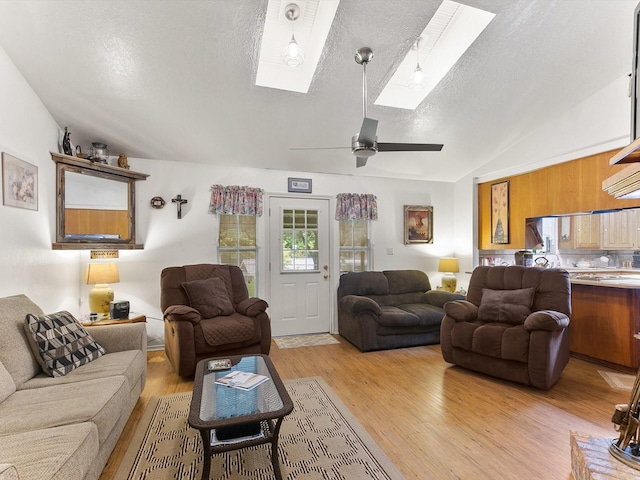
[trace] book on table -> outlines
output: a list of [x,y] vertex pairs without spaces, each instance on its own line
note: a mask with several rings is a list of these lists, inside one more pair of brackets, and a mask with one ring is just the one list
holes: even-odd
[[216,379],[215,383],[221,385],[248,391],[265,382],[270,379],[267,376],[248,372],[238,371],[233,371],[222,377]]

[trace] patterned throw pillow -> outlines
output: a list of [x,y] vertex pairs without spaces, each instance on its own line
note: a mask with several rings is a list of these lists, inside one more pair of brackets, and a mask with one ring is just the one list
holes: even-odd
[[64,376],[76,368],[98,358],[106,353],[103,347],[96,343],[80,323],[67,310],[51,314],[39,316],[27,313],[25,326],[28,338],[35,356],[45,372],[52,377]]

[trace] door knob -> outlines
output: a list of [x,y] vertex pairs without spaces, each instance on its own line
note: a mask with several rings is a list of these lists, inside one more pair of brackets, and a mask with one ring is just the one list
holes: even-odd
[[328,274],[324,274],[323,277],[325,280],[329,278],[329,275]]
[[323,268],[324,270],[328,270],[328,265],[324,265]]

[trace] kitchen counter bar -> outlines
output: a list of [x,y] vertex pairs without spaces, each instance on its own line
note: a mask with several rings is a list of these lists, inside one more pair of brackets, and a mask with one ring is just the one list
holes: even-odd
[[594,268],[586,269],[576,269],[566,268],[570,275],[570,280],[572,285],[587,285],[601,287],[632,289],[640,289],[640,271],[636,269],[598,269]]
[[[569,331],[571,354],[577,357],[630,373],[636,372],[640,366],[640,341],[635,337],[640,331],[640,276],[637,272],[632,273],[608,270],[607,274],[620,275],[620,278],[585,280],[583,271],[576,274],[581,278],[571,278],[572,294],[572,313]],[[596,273],[589,270],[588,274]],[[577,272],[571,272],[573,277]]]

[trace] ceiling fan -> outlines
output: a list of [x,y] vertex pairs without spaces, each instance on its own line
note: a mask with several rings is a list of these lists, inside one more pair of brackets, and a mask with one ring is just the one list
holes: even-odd
[[[443,148],[442,144],[389,143],[387,142],[378,142],[376,134],[378,121],[367,117],[367,90],[366,67],[373,57],[373,51],[368,47],[362,47],[355,53],[355,61],[359,64],[363,66],[363,122],[360,131],[352,137],[351,151],[356,157],[356,167],[361,167],[365,166],[368,158],[379,152],[425,151],[439,151]],[[321,149],[327,149],[348,148],[350,147],[292,147],[291,150]]]

